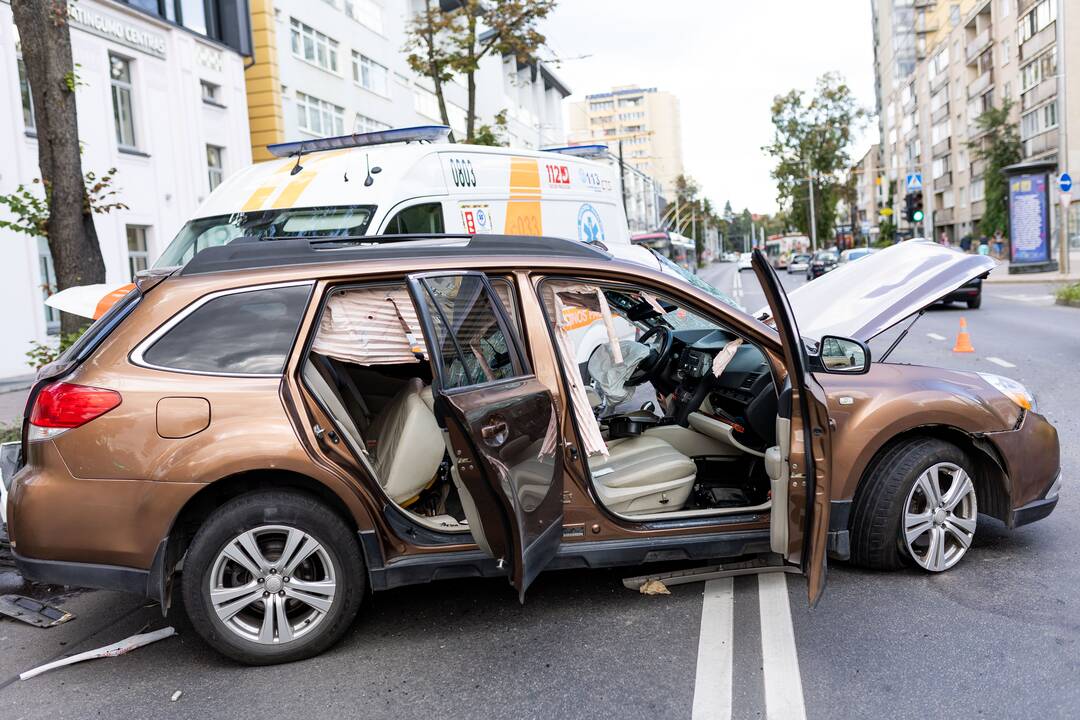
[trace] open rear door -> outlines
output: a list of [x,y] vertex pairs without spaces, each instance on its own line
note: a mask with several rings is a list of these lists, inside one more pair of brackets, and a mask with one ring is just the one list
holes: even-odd
[[808,595],[811,606],[816,604],[824,589],[826,578],[826,549],[829,513],[829,498],[830,424],[824,391],[810,373],[805,348],[783,287],[765,255],[759,250],[754,250],[752,266],[761,284],[783,345],[784,360],[792,390],[792,397],[787,507],[773,514],[773,518],[785,518],[788,523],[788,545],[785,559],[799,566],[808,579]]
[[421,323],[435,378],[435,414],[448,435],[455,465],[455,480],[468,521],[479,546],[489,551],[507,571],[522,600],[526,588],[557,552],[562,532],[562,466],[559,458],[554,403],[550,392],[532,373],[516,327],[483,273],[473,272],[437,272],[409,276],[408,283]]

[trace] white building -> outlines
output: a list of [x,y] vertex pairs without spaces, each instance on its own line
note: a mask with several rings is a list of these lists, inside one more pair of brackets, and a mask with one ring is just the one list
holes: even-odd
[[[69,6],[72,50],[80,84],[76,91],[83,169],[100,175],[115,166],[120,199],[131,208],[94,217],[109,282],[123,282],[154,259],[220,179],[251,161],[242,52],[251,54],[247,1],[168,0],[124,3],[107,0],[79,0]],[[46,289],[54,281],[46,242],[0,229],[0,302],[6,310],[0,330],[0,379],[28,375],[26,352],[32,341],[46,341],[58,331],[58,316],[42,304]],[[0,87],[4,92],[0,110],[0,195],[9,193],[39,176],[33,113],[19,56],[18,37],[8,0],[0,0]]]
[[[266,143],[442,122],[432,82],[409,69],[404,50],[409,22],[424,5],[423,0],[322,0],[255,0],[252,4],[256,64],[248,71],[253,108],[265,94],[268,113],[252,112],[252,144],[254,158],[263,160]],[[532,148],[564,143],[561,101],[570,92],[540,60],[520,67],[514,57],[485,56],[476,75],[478,124],[492,124],[496,114],[505,111],[508,123],[506,139],[511,146]],[[467,94],[463,80],[454,79],[443,86],[450,123],[459,141],[465,137]],[[251,79],[276,77],[279,84],[264,83],[256,88]],[[269,109],[276,105],[282,109],[280,121],[273,118]],[[276,52],[259,52],[263,48],[276,48]],[[280,92],[278,100],[267,95]]]

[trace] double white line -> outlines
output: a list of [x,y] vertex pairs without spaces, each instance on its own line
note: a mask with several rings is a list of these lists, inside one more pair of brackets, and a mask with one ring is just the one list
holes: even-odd
[[[806,715],[799,667],[785,576],[782,572],[758,575],[758,592],[766,715],[769,720],[805,720]],[[734,591],[732,578],[723,578],[705,583],[692,716],[693,720],[728,720],[732,717],[734,626]]]

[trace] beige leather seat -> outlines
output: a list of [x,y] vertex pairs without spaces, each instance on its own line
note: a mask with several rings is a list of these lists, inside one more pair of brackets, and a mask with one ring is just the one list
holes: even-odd
[[374,452],[369,452],[363,436],[338,394],[309,360],[303,368],[303,376],[309,386],[326,405],[337,426],[352,449],[371,458],[379,481],[389,497],[399,504],[411,500],[433,479],[444,456],[445,450],[441,431],[430,406],[424,399],[425,394],[430,402],[431,393],[419,378],[411,378],[387,404],[372,422],[367,436],[375,440]]
[[608,441],[609,457],[593,456],[588,460],[597,492],[607,508],[620,514],[631,515],[680,510],[686,502],[694,484],[696,473],[696,463],[660,438],[641,436]]

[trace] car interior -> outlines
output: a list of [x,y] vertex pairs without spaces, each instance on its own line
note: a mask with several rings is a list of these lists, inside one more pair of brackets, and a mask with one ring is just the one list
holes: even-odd
[[[770,366],[761,350],[714,322],[641,289],[552,278],[541,283],[541,294],[564,370],[596,495],[609,512],[634,520],[654,520],[769,511],[773,497],[787,487],[782,473],[787,420],[777,416],[778,397]],[[423,527],[443,532],[468,532],[475,509],[457,474],[447,436],[436,419],[432,389],[433,375],[416,311],[404,283],[341,287],[329,293],[302,369],[303,382],[333,419],[347,446],[380,484],[388,499]],[[511,364],[505,339],[495,322],[478,322],[462,343],[476,366],[447,369],[465,375],[465,384],[499,380]],[[507,279],[491,277],[490,282],[513,327],[517,322],[512,286]],[[454,288],[447,288],[438,302],[454,303]],[[582,353],[577,343],[596,344]],[[589,360],[579,366],[573,359],[585,355]]]

